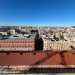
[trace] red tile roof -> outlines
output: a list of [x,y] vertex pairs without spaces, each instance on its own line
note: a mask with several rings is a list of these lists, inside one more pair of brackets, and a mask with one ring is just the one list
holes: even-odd
[[64,65],[62,66],[67,67],[69,65],[75,65],[75,52],[74,51],[62,52],[57,52],[43,51],[38,51],[40,52],[32,51],[34,52],[30,51],[32,52],[24,52],[23,54],[17,53],[12,53],[8,54],[4,53],[0,53],[0,66],[1,64],[4,65],[31,65],[29,66],[34,65]]

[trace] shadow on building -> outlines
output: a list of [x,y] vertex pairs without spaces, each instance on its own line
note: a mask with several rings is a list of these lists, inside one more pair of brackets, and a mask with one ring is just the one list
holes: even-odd
[[39,34],[38,30],[32,30],[31,33],[35,33],[36,34],[35,39],[35,51],[38,51],[43,50],[43,40],[39,35]]

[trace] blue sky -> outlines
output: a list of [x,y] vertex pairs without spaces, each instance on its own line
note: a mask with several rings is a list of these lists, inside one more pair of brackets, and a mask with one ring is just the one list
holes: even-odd
[[59,25],[63,24],[64,26],[67,25],[75,25],[75,0],[0,0],[0,24],[46,24]]

